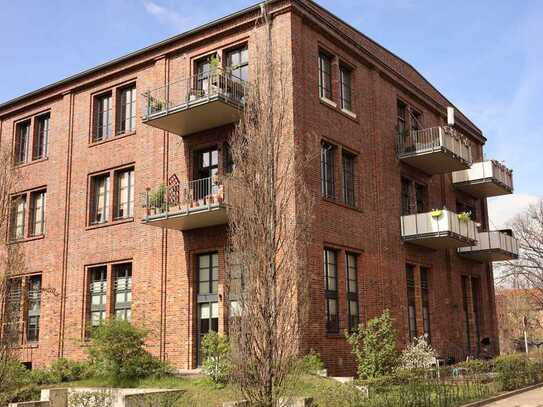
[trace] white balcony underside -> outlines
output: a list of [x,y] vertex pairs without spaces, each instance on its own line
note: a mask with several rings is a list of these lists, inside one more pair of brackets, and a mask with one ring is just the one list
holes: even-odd
[[482,263],[486,263],[503,261],[514,260],[518,258],[518,255],[515,254],[503,249],[488,249],[484,250],[479,250],[460,252],[458,253],[463,257],[468,258]]
[[407,153],[403,153],[400,157],[401,161],[411,166],[419,169],[428,174],[441,174],[459,170],[463,170],[469,168],[469,163],[457,156],[443,149],[438,150]]
[[239,106],[220,95],[218,95],[208,98],[203,98],[159,112],[147,116],[144,122],[149,125],[181,136],[185,136],[202,131],[236,122],[240,119],[241,111]]
[[511,194],[513,191],[513,182],[512,171],[507,168],[503,165],[494,160],[488,160],[486,161],[474,163],[470,169],[453,172],[452,177],[453,184],[456,189],[469,194],[477,198],[481,198]]
[[457,190],[464,192],[474,197],[479,198],[491,197],[504,195],[511,194],[512,192],[511,188],[500,182],[492,178],[487,179],[481,179],[472,181],[468,181],[460,183],[455,183],[454,185]]
[[226,224],[228,222],[227,211],[224,204],[215,204],[213,205],[207,205],[186,210],[175,211],[172,207],[169,212],[154,215],[150,215],[143,220],[143,223],[153,226],[170,229],[184,231],[201,228]]
[[480,262],[486,263],[491,262],[513,260],[518,258],[518,241],[510,234],[499,231],[492,231],[488,232],[479,232],[477,236],[477,244],[469,247],[458,248],[458,254],[463,257]]

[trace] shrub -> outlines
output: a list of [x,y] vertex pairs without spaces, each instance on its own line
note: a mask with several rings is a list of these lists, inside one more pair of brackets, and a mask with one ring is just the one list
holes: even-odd
[[105,390],[100,390],[98,391],[76,392],[70,393],[68,397],[68,407],[109,407],[113,405],[111,393]]
[[351,384],[334,383],[330,382],[322,385],[320,401],[322,406],[347,407],[360,407],[368,405],[369,401],[363,391]]
[[473,374],[475,375],[479,374],[488,373],[493,369],[490,363],[482,360],[476,359],[465,361],[459,363],[455,365],[455,367],[465,369],[469,374]]
[[325,369],[324,363],[322,361],[319,354],[312,350],[306,355],[300,359],[298,367],[299,372],[303,374],[317,375]]
[[64,358],[59,358],[51,365],[49,369],[51,373],[54,377],[56,381],[56,383],[67,382],[82,380],[88,378],[92,375],[92,371],[90,366],[88,362],[80,362],[74,361]]
[[425,337],[420,337],[418,338],[414,338],[413,342],[402,352],[400,360],[401,366],[405,369],[430,369],[435,362],[437,355],[436,351],[428,344]]
[[495,359],[495,368],[497,375],[497,380],[499,385],[502,390],[512,390],[531,384],[536,383],[540,378],[541,374],[541,370],[540,366],[532,361],[524,355],[514,354],[501,356]]
[[230,346],[227,337],[220,335],[212,330],[202,338],[202,349],[204,358],[203,367],[204,373],[216,384],[223,384],[227,383],[229,377],[231,365],[230,362]]
[[346,334],[347,339],[352,348],[352,352],[358,364],[358,375],[360,379],[374,378],[390,374],[394,371],[398,363],[398,352],[396,346],[396,335],[392,325],[392,321],[389,311],[385,310],[382,315],[369,321],[366,326],[360,325],[356,331],[351,334]]
[[145,350],[144,343],[147,333],[143,330],[135,327],[126,321],[111,319],[93,330],[91,336],[91,343],[88,352],[97,375],[110,378],[115,383],[128,381],[149,376],[165,374],[168,370],[166,365],[161,362]]

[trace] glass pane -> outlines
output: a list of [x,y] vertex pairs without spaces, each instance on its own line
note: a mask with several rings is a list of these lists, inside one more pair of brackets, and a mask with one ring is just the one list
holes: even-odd
[[210,318],[210,304],[208,303],[203,303],[205,304],[200,304],[200,318],[202,319],[206,319]]
[[209,294],[209,283],[207,282],[200,282],[199,285],[199,290],[198,294],[203,295]]
[[217,302],[213,302],[212,304],[211,302],[211,317],[214,318],[218,318],[218,304]]
[[209,255],[202,255],[200,256],[199,257],[199,264],[200,268],[206,268],[210,266],[209,262],[210,258]]

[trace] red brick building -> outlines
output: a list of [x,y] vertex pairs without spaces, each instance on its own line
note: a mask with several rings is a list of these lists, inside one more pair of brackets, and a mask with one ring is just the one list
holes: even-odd
[[[58,357],[84,358],[86,327],[114,314],[150,329],[149,350],[179,368],[189,369],[198,366],[198,337],[210,329],[224,330],[228,302],[223,294],[227,196],[216,178],[230,169],[227,140],[242,107],[245,81],[251,81],[252,63],[258,56],[261,8],[257,5],[0,105],[0,142],[12,148],[25,179],[14,194],[9,239],[25,249],[28,273],[14,280],[11,301],[20,309],[20,358],[33,366],[44,366]],[[515,256],[515,240],[505,233],[488,231],[486,197],[512,192],[511,172],[494,161],[483,161],[484,138],[480,130],[456,108],[453,123],[448,124],[447,108],[452,104],[408,63],[309,0],[284,0],[271,2],[273,45],[277,56],[287,63],[287,80],[292,101],[289,112],[294,140],[307,148],[321,148],[321,159],[305,176],[318,199],[309,261],[311,318],[303,344],[318,351],[332,374],[353,373],[354,362],[342,332],[390,308],[402,345],[411,337],[427,334],[442,356],[460,359],[479,352],[481,339],[489,337],[493,353],[498,351],[492,261]],[[320,146],[311,146],[309,134],[318,135]],[[56,290],[54,295],[43,292],[40,287]]]

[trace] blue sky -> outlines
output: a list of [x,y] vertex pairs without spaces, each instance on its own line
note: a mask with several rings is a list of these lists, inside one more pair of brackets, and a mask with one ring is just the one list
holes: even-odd
[[[485,156],[502,160],[515,171],[516,196],[491,199],[490,206],[497,223],[543,195],[543,102],[543,0],[492,0],[435,2],[427,0],[319,0],[320,4],[412,64],[481,128],[488,139]],[[183,0],[102,0],[84,1],[62,0],[32,0],[20,1],[0,0],[0,36],[3,40],[0,50],[0,103],[37,88],[125,54],[255,3],[255,0]]]

